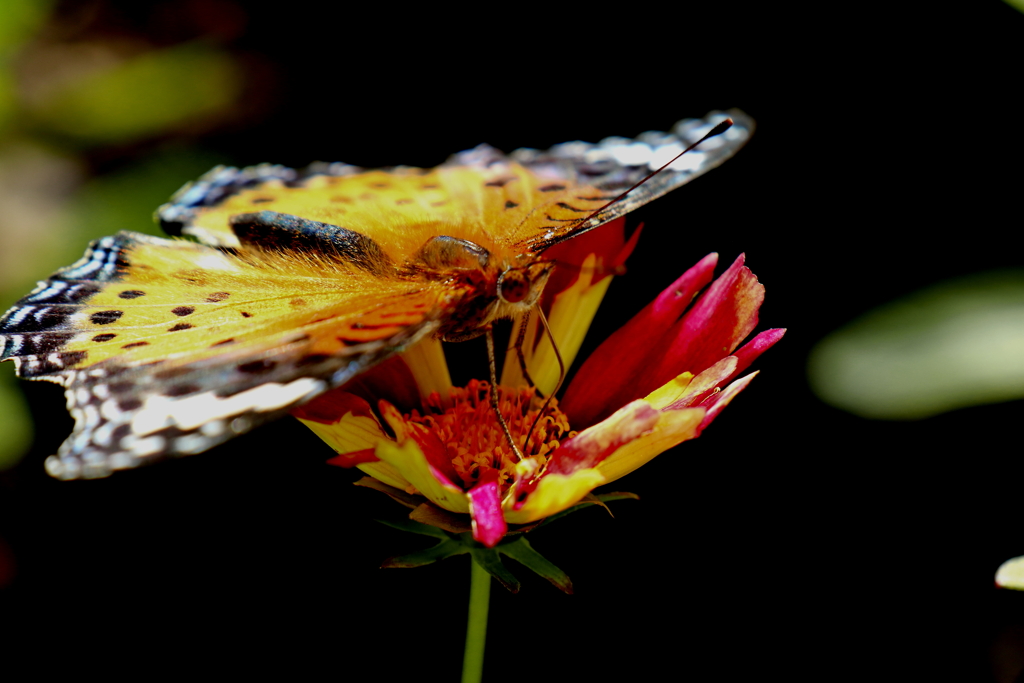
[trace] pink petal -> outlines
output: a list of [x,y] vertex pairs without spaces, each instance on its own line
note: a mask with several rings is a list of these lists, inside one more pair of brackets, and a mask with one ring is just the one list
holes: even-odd
[[737,358],[737,367],[730,377],[726,381],[733,379],[750,366],[753,361],[782,338],[786,332],[786,328],[776,328],[762,331],[750,341],[737,350],[733,355]]
[[647,370],[637,385],[638,396],[642,396],[672,378],[685,371],[697,374],[722,358],[731,354],[742,340],[754,330],[758,320],[758,310],[763,300],[764,290],[750,270],[743,265],[744,255],[741,254],[734,262],[711,286],[673,328],[670,334],[674,341],[661,353],[662,359],[658,365]]
[[732,399],[750,383],[757,373],[755,372],[733,382],[724,390],[714,395],[702,404],[707,410],[707,412],[698,429],[698,435],[709,425]]
[[718,255],[712,253],[693,266],[625,325],[614,333],[594,351],[576,374],[560,404],[574,425],[591,425],[610,415],[615,408],[650,392],[637,390],[636,380],[661,345],[670,340],[671,327],[690,304],[696,294],[711,280]]
[[483,474],[480,481],[467,494],[469,501],[472,524],[472,534],[474,539],[490,548],[495,547],[508,530],[501,508],[501,494],[499,484],[499,471],[488,468]]

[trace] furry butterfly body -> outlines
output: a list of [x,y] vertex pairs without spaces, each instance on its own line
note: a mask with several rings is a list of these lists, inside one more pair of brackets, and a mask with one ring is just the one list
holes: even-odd
[[339,385],[428,335],[454,341],[479,335],[492,320],[525,312],[536,303],[554,264],[541,257],[546,248],[603,224],[711,169],[733,154],[751,134],[752,122],[740,112],[729,112],[736,124],[725,135],[710,140],[617,202],[609,202],[712,128],[725,114],[681,122],[671,133],[647,133],[634,140],[611,138],[597,144],[567,143],[547,151],[519,150],[507,156],[485,145],[459,154],[435,169],[365,170],[344,164],[316,164],[302,171],[269,165],[240,169],[219,167],[181,190],[157,214],[169,235],[197,240],[163,239],[125,232],[93,242],[82,260],[54,274],[0,318],[3,359],[13,359],[20,377],[62,383],[76,427],[46,468],[60,478],[96,477],[170,456],[199,453]]

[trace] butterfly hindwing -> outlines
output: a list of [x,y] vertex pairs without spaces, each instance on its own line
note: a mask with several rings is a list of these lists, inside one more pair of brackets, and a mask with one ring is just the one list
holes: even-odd
[[[599,143],[569,142],[545,151],[522,149],[506,155],[486,144],[458,154],[434,170],[404,167],[369,171],[342,163],[318,163],[300,171],[267,165],[240,169],[220,167],[183,189],[156,213],[165,229],[174,234],[187,234],[214,246],[238,246],[229,223],[234,215],[262,210],[295,216],[348,229],[374,239],[395,258],[409,253],[410,245],[420,246],[433,235],[442,234],[482,244],[492,241],[522,252],[538,253],[551,244],[594,228],[660,196],[722,163],[745,143],[754,129],[752,120],[736,110],[680,121],[670,133],[648,132],[635,139],[609,138]],[[735,124],[722,135],[712,138],[614,204],[606,205],[697,140],[729,116]]]

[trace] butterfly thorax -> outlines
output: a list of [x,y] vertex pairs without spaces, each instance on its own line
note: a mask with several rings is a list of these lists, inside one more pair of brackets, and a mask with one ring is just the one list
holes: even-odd
[[460,341],[474,338],[482,334],[488,323],[495,319],[511,317],[529,310],[539,299],[552,267],[551,262],[537,261],[523,265],[514,265],[514,258],[494,252],[469,240],[442,235],[431,238],[399,269],[402,277],[443,283],[450,287],[456,300],[453,307],[453,314],[438,331],[438,337],[447,341]]

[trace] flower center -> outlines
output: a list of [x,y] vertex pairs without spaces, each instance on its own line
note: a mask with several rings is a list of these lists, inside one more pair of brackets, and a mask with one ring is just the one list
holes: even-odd
[[[410,422],[426,426],[444,445],[453,467],[467,489],[472,488],[487,469],[499,470],[501,490],[506,490],[514,480],[517,459],[490,403],[488,381],[471,380],[466,388],[451,388],[451,407],[444,408],[436,391],[428,398],[426,415],[414,410],[406,419]],[[525,456],[535,458],[540,466],[544,465],[561,440],[575,436],[576,432],[570,431],[567,416],[557,407],[557,401],[552,399],[540,420],[536,420],[543,402],[534,400],[534,388],[515,389],[498,386],[498,408],[507,423],[510,433]],[[530,442],[526,444],[528,433],[533,426]]]

